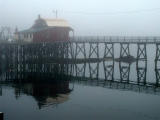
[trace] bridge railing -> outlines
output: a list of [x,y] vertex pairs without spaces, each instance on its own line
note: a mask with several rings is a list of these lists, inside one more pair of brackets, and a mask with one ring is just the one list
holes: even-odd
[[77,42],[116,42],[114,43],[119,42],[117,43],[125,42],[138,43],[143,42],[152,43],[156,42],[160,42],[160,36],[154,36],[156,37],[152,36],[151,37],[139,36],[141,37],[137,36],[124,36],[126,37],[120,36],[74,36],[76,37],[72,37],[71,36],[70,41]]

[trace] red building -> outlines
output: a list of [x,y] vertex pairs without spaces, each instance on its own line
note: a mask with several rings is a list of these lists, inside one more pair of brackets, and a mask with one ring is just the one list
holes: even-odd
[[35,22],[33,26],[29,29],[22,31],[18,32],[18,40],[20,40],[28,42],[46,42],[61,41],[65,41],[69,40],[69,36],[71,31],[73,36],[74,34],[73,29],[71,28],[66,20],[62,19],[44,19],[39,16],[41,15],[39,15],[37,20],[35,20]]

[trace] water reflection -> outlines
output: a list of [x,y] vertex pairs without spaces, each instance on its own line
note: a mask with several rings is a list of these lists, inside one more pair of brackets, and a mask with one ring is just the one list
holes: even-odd
[[40,83],[36,84],[30,83],[25,83],[13,84],[12,86],[15,90],[15,96],[17,99],[22,95],[24,94],[29,95],[34,97],[34,98],[37,102],[37,104],[40,110],[42,107],[51,106],[49,105],[56,106],[58,104],[62,103],[68,100],[69,98],[69,93],[73,90],[69,88],[69,82],[67,81],[62,81],[64,82],[59,82],[49,83],[51,84],[47,83]]
[[[160,68],[156,67],[155,70],[156,80],[151,82],[147,81],[147,61],[137,61],[135,66],[136,76],[133,77],[138,79],[134,80],[131,74],[134,68],[131,63],[125,63],[122,61],[116,62],[113,60],[109,60],[111,61],[106,61],[94,63],[74,64],[17,64],[11,64],[7,66],[5,70],[1,70],[1,81],[8,82],[15,90],[15,96],[17,99],[24,94],[28,95],[33,96],[37,103],[40,108],[51,105],[56,105],[64,102],[68,100],[69,94],[73,89],[70,85],[72,82],[72,85],[76,84],[80,84],[92,86],[99,86],[108,88],[112,89],[127,90],[138,92],[143,92],[153,94],[159,94],[160,92],[159,84],[160,78]],[[0,87],[0,95],[2,95],[2,87]],[[119,77],[116,75],[119,74]]]
[[104,73],[105,75],[105,80],[111,80],[109,81],[114,80],[114,61],[110,61],[112,62],[103,62]]
[[97,79],[98,81],[99,77],[99,62],[94,65],[96,66],[92,66],[91,63],[89,63],[89,67],[90,79]]
[[159,87],[160,85],[160,69],[156,68],[155,70],[156,76],[156,86]]
[[[155,82],[153,78],[153,80],[149,82],[147,79],[147,62],[145,61],[137,61],[136,64],[135,68],[130,66],[134,66],[130,63],[125,63],[121,61],[117,62],[110,60],[111,61],[106,61],[94,63],[74,64],[23,64],[17,64],[9,65],[5,72],[2,72],[0,78],[1,76],[1,81],[5,81],[24,82],[31,82],[38,83],[42,81],[48,82],[52,81],[67,81],[79,79],[84,80],[98,80],[103,79],[103,81],[116,81],[130,84],[134,82],[134,84],[150,86],[158,86],[159,84],[159,68],[157,67],[155,68],[155,72],[156,78]],[[137,80],[133,80],[133,76],[129,75],[134,72],[136,73],[135,79],[137,76]],[[119,74],[119,77],[116,76]],[[118,72],[117,68],[119,68]]]
[[121,62],[119,62],[120,76],[120,78],[121,82],[125,82],[129,83],[130,70],[130,66],[131,64],[130,63],[126,63],[124,64]]

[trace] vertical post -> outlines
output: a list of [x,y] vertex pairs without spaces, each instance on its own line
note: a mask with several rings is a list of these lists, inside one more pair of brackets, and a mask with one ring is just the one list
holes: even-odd
[[75,56],[75,60],[77,57],[77,50],[78,52],[77,48],[78,50],[77,43],[76,41],[75,46],[76,44]]
[[84,55],[85,60],[86,58],[86,53],[85,42],[83,43]]
[[0,96],[2,96],[2,87],[0,85]]
[[67,43],[68,45],[68,58],[69,56],[72,60],[74,57],[74,53],[73,49],[74,51],[73,47],[73,43],[69,42]]
[[99,42],[97,42],[97,47],[96,45],[97,49],[97,58],[99,58]]
[[2,115],[4,115],[1,111],[0,114],[0,120],[3,120],[4,116]]
[[156,44],[156,52],[155,65],[155,69],[157,66],[158,61],[160,61],[160,44]]
[[68,60],[69,56],[69,43],[67,42],[65,42],[65,50],[67,50],[63,52],[65,52],[65,58],[67,58]]
[[89,52],[89,59],[91,57],[91,53],[92,45],[93,44],[89,43],[90,47]]
[[156,86],[158,87],[160,83],[160,68],[158,66],[158,62],[160,62],[160,44],[158,42],[156,45],[156,54],[155,63],[155,67],[156,81]]
[[159,70],[156,66],[155,70],[156,78],[156,87],[159,87],[160,83],[160,68]]
[[74,58],[75,51],[74,44],[73,42],[71,43],[70,44],[71,56],[71,58]]

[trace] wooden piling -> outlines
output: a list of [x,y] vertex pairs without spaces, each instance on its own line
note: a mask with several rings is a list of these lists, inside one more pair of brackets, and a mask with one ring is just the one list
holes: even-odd
[[156,51],[155,64],[155,69],[157,66],[159,60],[160,62],[160,44],[158,42],[156,45]]
[[137,45],[138,47],[137,52],[137,56],[136,67],[138,68],[139,67],[139,63],[140,61],[144,61],[145,63],[146,68],[147,66],[147,56],[146,43],[138,43]]
[[122,58],[130,55],[130,51],[129,46],[131,44],[127,43],[120,43],[120,58]]
[[89,43],[90,47],[89,54],[89,58],[93,57],[98,58],[99,58],[99,43],[98,42],[96,43]]
[[76,59],[79,54],[82,53],[84,59],[86,59],[86,55],[85,42],[79,43],[76,42],[76,46],[75,59]]
[[0,114],[0,120],[4,120],[4,115],[1,111]]
[[146,43],[138,43],[137,46],[138,44],[137,56],[137,60],[142,60],[146,61],[147,60],[147,56]]
[[159,87],[160,85],[160,69],[159,68],[155,68],[156,81],[156,87]]
[[114,43],[109,43],[105,42],[104,44],[105,44],[104,54],[104,58],[109,58],[114,59]]

